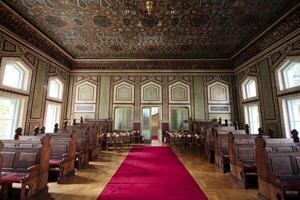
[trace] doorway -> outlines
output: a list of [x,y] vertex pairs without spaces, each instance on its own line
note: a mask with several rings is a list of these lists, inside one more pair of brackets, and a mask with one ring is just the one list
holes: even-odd
[[160,107],[158,106],[146,106],[142,107],[142,131],[141,131],[144,138],[145,142],[160,141],[160,143],[162,139],[161,136],[161,122],[160,124],[161,118],[160,113]]

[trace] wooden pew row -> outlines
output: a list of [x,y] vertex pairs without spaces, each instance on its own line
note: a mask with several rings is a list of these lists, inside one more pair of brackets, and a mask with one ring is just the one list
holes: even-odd
[[[35,197],[40,198],[48,191],[47,182],[48,184],[48,171],[44,171],[49,165],[47,161],[47,155],[49,159],[50,151],[49,140],[45,139],[44,141],[48,141],[48,146],[40,143],[33,144],[32,146],[29,146],[29,143],[24,143],[23,147],[21,142],[16,141],[15,145],[11,145],[15,142],[9,141],[4,141],[4,148],[2,149],[1,154],[3,157],[3,161],[1,174],[0,179],[1,191],[0,195],[1,199],[7,199],[10,195],[15,194],[12,198],[25,199],[31,199]],[[18,183],[21,185],[20,192],[18,197],[16,197],[15,193],[10,192],[13,188],[12,189],[14,183]],[[5,147],[6,144],[9,144],[8,147]]]
[[100,146],[99,144],[101,132],[100,127],[93,123],[89,123],[83,124],[84,123],[76,125],[68,128],[71,129],[75,130],[78,134],[85,135],[87,131],[87,133],[89,136],[89,160],[91,161],[97,159],[100,148]]
[[[256,160],[258,179],[258,195],[259,199],[270,200],[275,200],[300,199],[300,157],[300,143],[282,143],[278,144],[274,143],[268,145],[268,142],[263,137],[259,137],[255,140],[256,146]],[[293,140],[296,142],[298,140]]]
[[229,154],[228,147],[229,133],[231,133],[235,135],[243,134],[246,135],[246,131],[244,130],[232,130],[229,132],[225,129],[224,131],[224,129],[220,131],[216,130],[214,130],[214,140],[215,164],[217,165],[218,169],[224,173],[228,172],[230,171],[230,167]]
[[[51,149],[50,158],[48,162],[49,162],[49,171],[53,171],[58,172],[57,182],[61,184],[64,180],[64,179],[75,174],[74,168],[75,158],[76,142],[77,138],[76,133],[72,133],[71,135],[69,134],[49,134],[51,137],[50,141]],[[37,136],[21,136],[20,135],[19,140],[25,140],[30,141],[39,140],[39,139],[44,137],[44,135],[39,135]]]
[[11,147],[32,148],[39,148],[43,147],[41,150],[41,155],[39,163],[40,163],[39,173],[38,188],[37,187],[38,196],[42,196],[47,193],[48,193],[48,188],[47,183],[48,185],[49,166],[49,162],[51,150],[50,140],[50,136],[48,134],[38,140],[28,140],[30,141],[24,140],[0,140],[4,143],[4,147]]
[[[255,142],[255,138],[263,136],[253,134],[246,136],[250,138],[246,138],[240,135],[236,135],[230,134],[229,137],[229,155],[230,161],[231,175],[236,183],[243,188],[247,188],[251,186],[257,186],[257,171],[256,158],[255,147],[256,149]],[[265,136],[264,139],[266,142],[268,148],[272,151],[278,151],[282,152],[294,150],[289,146],[294,145],[293,139],[277,138],[268,138],[268,136]]]
[[210,129],[207,129],[204,133],[204,154],[205,158],[211,162],[211,163],[215,163],[215,134],[216,132],[221,133],[226,133],[235,131],[235,127],[233,126],[215,126]]
[[60,130],[59,129],[58,134],[70,134],[75,133],[77,134],[76,149],[75,156],[76,154],[75,161],[75,167],[78,169],[86,168],[89,164],[89,157],[90,137],[90,133],[89,131],[81,130],[74,130],[71,128],[66,128],[68,129]]

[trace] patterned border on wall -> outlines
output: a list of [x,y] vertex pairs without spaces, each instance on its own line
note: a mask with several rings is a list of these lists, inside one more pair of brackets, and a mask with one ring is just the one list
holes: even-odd
[[127,59],[119,60],[88,60],[83,59],[81,60],[75,60],[72,66],[73,69],[96,69],[121,70],[126,69],[145,70],[150,69],[167,70],[178,69],[176,70],[185,69],[232,69],[233,67],[231,60],[225,59],[217,59],[213,60],[213,59],[208,60],[202,59],[191,60],[185,59],[179,60],[173,59],[175,60],[138,60],[140,59],[132,60]]
[[161,103],[162,101],[162,89],[161,85],[160,85],[156,83],[151,81],[151,82],[146,83],[141,86],[141,102],[144,103]]
[[122,82],[114,86],[114,103],[134,103],[134,85],[130,84],[126,82]]
[[170,85],[169,86],[169,103],[190,103],[190,86],[182,82],[179,81],[174,83]]
[[237,56],[233,58],[233,63],[235,67],[237,67],[269,47],[277,42],[286,36],[299,28],[300,14],[300,4],[299,4],[295,7],[296,9],[278,23],[246,48],[237,54]]

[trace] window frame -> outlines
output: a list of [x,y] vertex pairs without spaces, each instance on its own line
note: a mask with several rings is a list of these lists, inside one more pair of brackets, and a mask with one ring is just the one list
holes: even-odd
[[[258,132],[258,130],[254,130],[257,132],[252,132],[250,122],[251,121],[247,122],[247,119],[248,117],[248,121],[249,119],[249,112],[248,108],[251,106],[255,106],[254,105],[258,107],[258,114],[259,118],[258,123],[259,121],[259,125],[258,129],[259,128],[262,126],[261,115],[260,103],[257,100],[256,102],[252,102],[246,103],[243,104],[243,112],[244,120],[245,124],[248,124],[250,129],[249,132],[250,130],[250,134],[257,134]],[[245,111],[247,107],[247,113]],[[246,119],[246,114],[247,116],[247,117]]]
[[[65,86],[64,82],[57,76],[53,77],[49,77],[48,80],[47,95],[47,99],[57,101],[61,101],[59,102],[63,101],[64,95],[64,86]],[[50,95],[50,91],[51,81],[57,81],[58,83],[58,85],[60,85],[58,98],[52,97]]]
[[300,57],[298,56],[288,56],[280,62],[276,68],[275,73],[275,77],[277,85],[276,87],[277,89],[277,93],[280,95],[285,94],[291,92],[297,91],[300,89],[300,85],[298,86],[287,88],[286,87],[286,83],[284,79],[284,72],[283,72],[285,68],[289,66],[290,63],[295,62],[299,62],[300,64]]
[[[59,127],[60,127],[63,116],[62,113],[63,115],[63,104],[58,102],[47,100],[46,99],[45,110],[44,119],[44,123],[43,123],[46,129],[46,123],[48,110],[48,106],[49,104],[53,104],[59,106],[59,112],[56,114],[59,114],[59,119],[57,123],[58,123]],[[53,131],[54,129],[54,125],[56,124],[53,124]],[[50,132],[51,133],[54,131]]]
[[[249,101],[258,99],[259,97],[258,82],[257,77],[253,76],[247,76],[242,82],[241,86],[242,100],[245,101]],[[247,92],[247,83],[250,81],[254,81],[255,83],[256,96],[248,97]]]
[[[19,57],[3,57],[1,61],[0,75],[0,79],[3,81],[0,81],[0,87],[3,89],[28,95],[30,91],[31,86],[32,74],[33,72],[31,67]],[[23,86],[20,88],[12,87],[8,85],[3,84],[6,67],[8,64],[17,65],[23,73],[22,81],[21,85]]]
[[291,133],[290,133],[292,129],[291,130],[290,119],[290,115],[288,111],[288,103],[287,105],[288,100],[299,99],[300,99],[300,94],[298,93],[299,94],[290,95],[282,97],[279,98],[279,102],[281,102],[280,109],[280,111],[282,115],[283,116],[281,121],[283,129],[284,129],[284,135],[287,138],[291,138]]
[[[116,131],[130,131],[134,129],[134,106],[132,105],[114,105],[113,108],[113,130]],[[124,130],[122,125],[122,129],[116,129],[116,124],[115,126],[116,120],[116,109],[120,108],[118,109],[122,108],[123,109],[128,108],[126,109],[130,108],[131,110],[131,128],[127,129],[126,127]]]
[[[15,129],[13,131],[12,136],[14,136],[15,132],[14,132],[16,128],[20,127],[23,128],[25,127],[26,117],[27,117],[26,113],[28,106],[28,97],[23,95],[13,94],[9,92],[6,92],[0,91],[0,97],[8,98],[12,99],[16,99],[20,100],[19,110],[18,113],[16,125]],[[13,139],[12,137],[11,139]]]
[[[190,105],[169,105],[169,130],[178,131],[185,131],[190,129],[191,128],[189,122],[190,117],[191,119],[191,110]],[[172,108],[186,108],[188,111],[188,125],[187,129],[178,130],[174,130],[172,126],[173,125],[172,122],[172,116],[171,118],[172,112]]]

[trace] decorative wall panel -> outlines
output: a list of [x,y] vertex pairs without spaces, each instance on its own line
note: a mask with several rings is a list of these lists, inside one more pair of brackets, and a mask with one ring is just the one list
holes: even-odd
[[150,82],[141,86],[141,91],[142,93],[141,98],[142,96],[141,102],[144,103],[161,103],[161,99],[162,89],[161,85],[158,84],[154,82]]
[[114,86],[114,103],[134,103],[134,87],[133,85],[126,82],[122,82]]
[[109,115],[110,96],[110,80],[111,80],[109,76],[105,76],[101,77],[101,82],[100,87],[101,85],[100,92],[100,104],[99,119],[108,119]]
[[169,102],[172,103],[190,103],[190,89],[189,85],[185,84],[181,82],[177,82],[170,85],[169,86]]
[[89,82],[85,82],[76,86],[76,103],[95,103],[96,101],[96,90],[97,86]]
[[208,95],[209,103],[229,103],[229,90],[228,85],[226,85],[220,82],[214,82],[208,86]]
[[34,93],[33,104],[34,106],[32,107],[31,118],[35,119],[43,117],[41,116],[43,108],[42,101],[43,103],[43,98],[45,98],[45,89],[44,87],[46,79],[47,63],[41,60],[39,60],[38,65],[37,75],[36,79],[36,83]]

